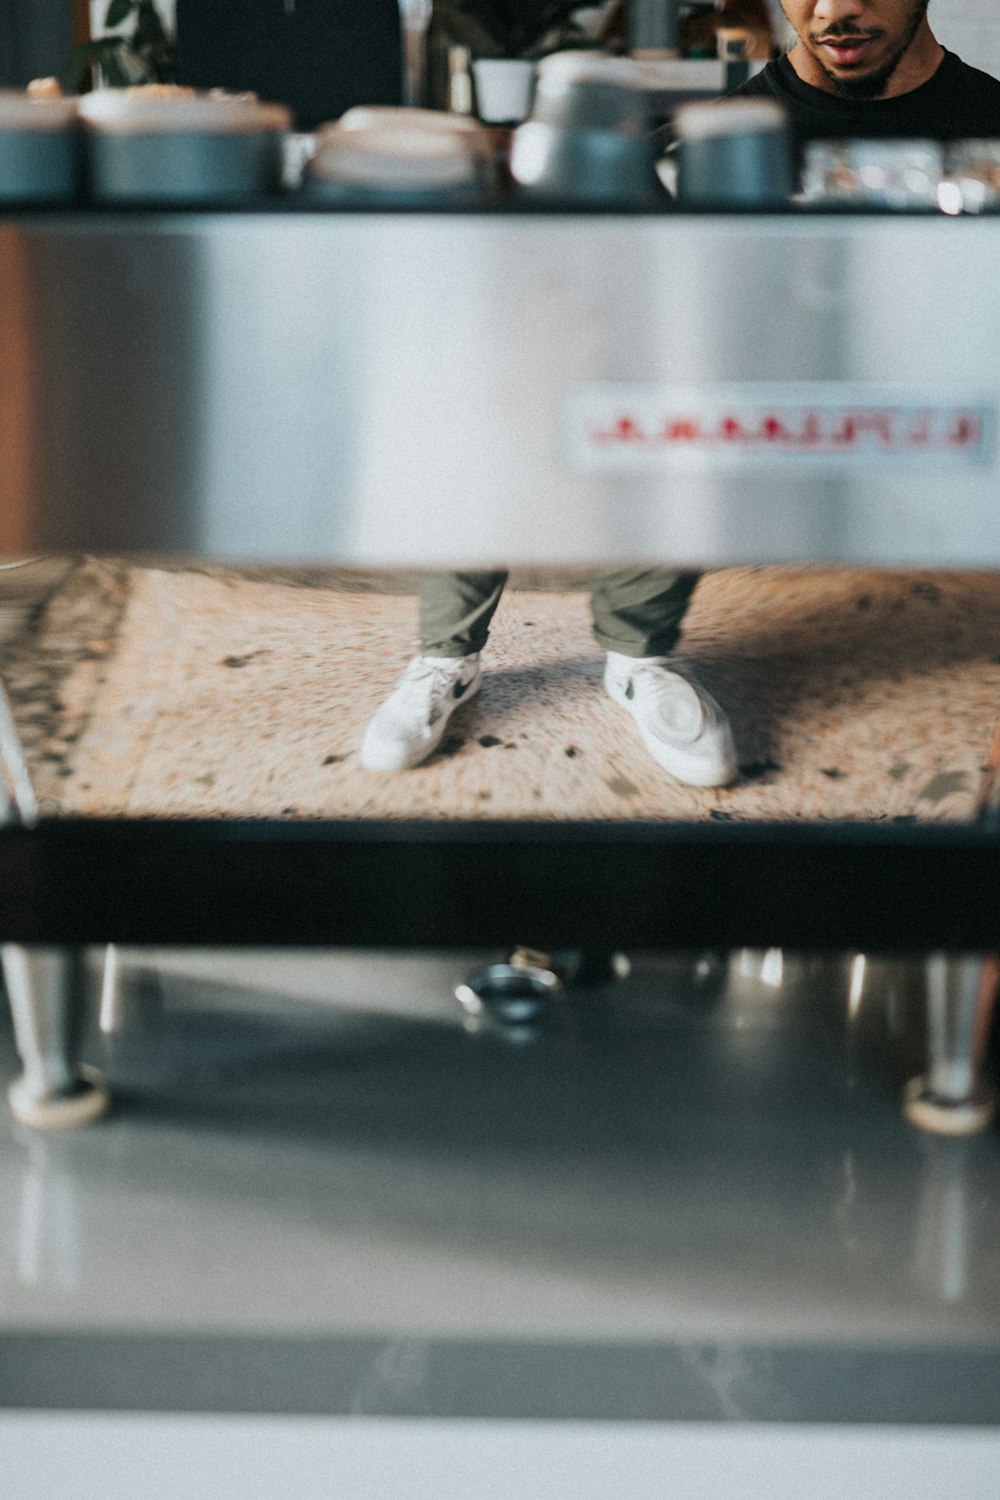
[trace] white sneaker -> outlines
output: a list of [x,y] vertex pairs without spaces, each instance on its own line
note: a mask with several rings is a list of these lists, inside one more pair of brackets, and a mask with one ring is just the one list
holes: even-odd
[[360,749],[360,764],[369,771],[395,771],[412,768],[426,760],[438,746],[453,712],[477,693],[481,684],[480,660],[477,653],[460,658],[417,656],[411,660],[392,693],[378,709],[366,729]]
[[702,787],[726,786],[736,779],[739,771],[731,729],[721,708],[703,687],[679,671],[670,657],[634,658],[608,651],[604,685],[611,697],[635,718],[642,740],[657,763],[683,784]]

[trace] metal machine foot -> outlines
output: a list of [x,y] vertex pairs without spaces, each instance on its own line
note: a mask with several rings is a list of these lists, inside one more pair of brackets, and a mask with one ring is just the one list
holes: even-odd
[[65,1128],[90,1123],[105,1113],[109,1104],[109,1092],[97,1074],[75,1062],[85,1014],[85,992],[81,951],[70,948],[32,947],[4,943],[0,949],[0,959],[13,1017],[15,1037],[24,1072],[9,1089],[8,1099],[14,1116],[25,1125],[41,1129]]
[[[13,1017],[15,1036],[24,1071],[7,1093],[13,1114],[22,1123],[42,1130],[88,1124],[108,1110],[108,1090],[93,1071],[76,1064],[76,1053],[85,1013],[85,994],[81,952],[73,948],[31,947],[0,943],[0,963]],[[0,677],[0,822],[11,821],[30,827],[38,821],[39,810],[4,683]],[[105,988],[111,995],[115,971],[111,954]]]
[[995,1116],[996,1096],[982,1078],[983,1061],[997,992],[998,968],[997,958],[978,955],[954,956],[934,953],[925,962],[928,1055],[926,1073],[910,1082],[904,1091],[903,1106],[906,1117],[917,1127],[936,1134],[954,1136],[972,1134],[985,1128]]
[[551,1014],[554,1002],[563,992],[563,982],[553,970],[525,965],[520,967],[507,963],[496,963],[478,971],[456,987],[454,993],[464,1013],[467,1029],[475,1031],[490,1024],[512,1038],[526,1040],[537,1033]]

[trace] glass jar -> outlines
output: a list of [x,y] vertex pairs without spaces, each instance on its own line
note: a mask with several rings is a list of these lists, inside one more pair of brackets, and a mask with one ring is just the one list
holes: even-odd
[[871,140],[856,139],[840,141],[812,141],[805,148],[801,198],[804,203],[839,205],[893,210],[938,209],[941,184],[945,174],[943,147],[935,141]]
[[956,204],[963,213],[1000,212],[1000,140],[981,139],[952,142],[948,150],[948,180],[954,192]]

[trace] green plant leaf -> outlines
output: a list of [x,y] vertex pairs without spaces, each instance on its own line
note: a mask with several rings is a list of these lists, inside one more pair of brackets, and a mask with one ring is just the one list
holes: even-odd
[[496,37],[500,54],[510,56],[535,55],[535,51],[553,31],[565,26],[574,10],[581,4],[581,0],[451,0],[455,8],[486,28]]
[[105,83],[111,87],[128,87],[133,81],[121,63],[122,50],[117,48],[115,50],[107,49],[102,52],[99,61]]
[[176,49],[174,39],[163,25],[152,0],[113,0],[107,12],[107,23],[111,25],[114,6],[119,20],[132,11],[137,14],[137,22],[144,22],[142,34],[137,23],[135,36],[129,39],[119,35],[101,36],[75,47],[65,62],[61,76],[62,88],[69,93],[78,93],[93,81],[93,68],[99,67],[103,84],[110,87],[125,87],[140,82],[173,82],[176,74]]
[[110,0],[105,17],[105,26],[110,28],[117,26],[129,18],[134,8],[134,0]]
[[167,41],[166,34],[159,17],[155,11],[143,10],[139,12],[132,40],[136,50],[161,45]]

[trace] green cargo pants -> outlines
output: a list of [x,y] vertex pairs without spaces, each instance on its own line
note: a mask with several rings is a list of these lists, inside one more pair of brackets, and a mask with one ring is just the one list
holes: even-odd
[[[591,580],[591,612],[595,639],[602,648],[636,658],[665,655],[675,646],[688,602],[699,578],[699,573],[625,569],[595,573]],[[457,658],[481,651],[487,641],[489,628],[508,576],[506,571],[489,572],[427,572],[419,577],[421,654]]]

